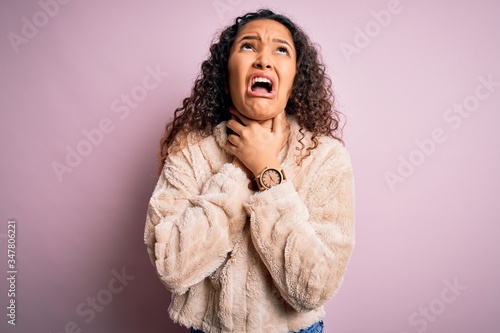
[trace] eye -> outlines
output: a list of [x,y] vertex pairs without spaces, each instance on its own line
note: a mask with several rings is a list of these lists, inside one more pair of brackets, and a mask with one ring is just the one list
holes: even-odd
[[242,44],[240,48],[240,50],[245,51],[249,51],[253,50],[253,46],[251,44],[247,43],[243,44]]
[[285,47],[280,47],[277,49],[277,53],[284,54],[284,55],[288,55],[289,53],[287,48]]

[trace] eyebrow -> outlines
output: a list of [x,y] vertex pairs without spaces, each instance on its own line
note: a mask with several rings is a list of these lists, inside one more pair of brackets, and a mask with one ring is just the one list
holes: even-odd
[[[256,40],[260,41],[262,39],[258,36],[248,35],[243,37],[236,43],[238,44],[245,40]],[[288,45],[291,49],[293,49],[291,45],[286,40],[278,38],[273,38],[272,41]]]

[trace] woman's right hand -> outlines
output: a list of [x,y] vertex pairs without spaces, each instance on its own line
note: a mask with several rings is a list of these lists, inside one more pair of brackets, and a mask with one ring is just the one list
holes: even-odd
[[235,109],[231,107],[232,118],[226,122],[227,127],[231,129],[233,133],[228,135],[228,141],[225,148],[238,159],[234,163],[237,167],[241,163],[254,175],[258,174],[266,167],[281,168],[278,158],[278,154],[285,145],[288,139],[289,129],[286,119],[285,110],[274,118],[261,122],[246,117]]

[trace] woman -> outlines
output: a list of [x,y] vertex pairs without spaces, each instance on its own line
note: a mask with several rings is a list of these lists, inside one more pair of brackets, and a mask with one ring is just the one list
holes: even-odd
[[218,41],[211,46],[209,59],[204,62],[191,94],[175,112],[174,119],[167,127],[159,149],[160,176],[149,204],[144,238],[152,261],[162,282],[173,294],[168,313],[174,321],[191,328],[193,332],[322,332],[325,313],[323,305],[339,288],[354,246],[354,222],[353,177],[349,156],[336,134],[339,124],[338,112],[334,110],[331,83],[315,49],[304,32],[287,18],[267,10],[261,10],[237,18],[234,24],[223,31]]

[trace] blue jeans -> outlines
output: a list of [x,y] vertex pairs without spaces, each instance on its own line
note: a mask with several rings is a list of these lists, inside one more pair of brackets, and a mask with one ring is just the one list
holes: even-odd
[[[289,332],[292,333],[323,333],[323,321],[320,321],[315,323],[309,327],[304,329],[299,330],[301,331]],[[191,328],[191,333],[205,333],[201,331]]]

